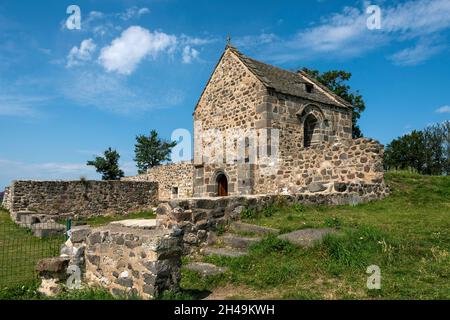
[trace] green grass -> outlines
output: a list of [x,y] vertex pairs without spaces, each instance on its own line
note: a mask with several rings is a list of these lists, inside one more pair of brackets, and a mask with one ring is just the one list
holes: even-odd
[[99,216],[87,218],[81,218],[76,221],[77,224],[87,224],[93,226],[99,226],[107,224],[111,222],[123,220],[128,219],[156,219],[156,214],[152,211],[140,211],[142,212],[137,212],[124,215]]
[[[236,258],[204,257],[204,261],[228,267],[229,271],[222,275],[204,278],[187,270],[182,271],[182,292],[166,292],[160,299],[195,299],[200,292],[211,291],[219,287],[250,288],[255,294],[250,295],[244,290],[236,290],[233,297],[248,298],[301,299],[450,299],[450,177],[431,177],[405,172],[386,173],[386,181],[392,189],[392,195],[383,200],[356,206],[289,206],[278,204],[260,212],[246,212],[246,222],[277,228],[284,232],[311,227],[334,227],[340,231],[336,234],[327,236],[321,244],[308,249],[296,247],[273,236],[267,236],[259,243],[252,246],[248,256]],[[3,231],[2,226],[12,222],[4,211],[0,216],[0,242],[13,238],[19,241],[24,237],[33,241],[42,241],[14,225],[12,235]],[[0,298],[40,299],[31,286],[16,287],[0,291]],[[64,299],[113,299],[107,292],[101,290],[83,291],[65,293],[57,298]],[[381,290],[371,291],[366,288],[367,267],[374,264],[381,268]],[[125,217],[110,217],[105,220],[99,217],[88,222],[94,226]],[[28,266],[34,268],[37,257],[30,258],[25,252],[14,252],[19,260],[36,260]],[[126,217],[153,218],[152,214],[141,213]],[[190,259],[184,258],[183,264],[189,263]]]
[[0,210],[0,291],[6,287],[13,287],[18,285],[34,283],[37,279],[37,275],[35,271],[35,266],[40,259],[59,255],[60,246],[65,241],[63,236],[52,238],[41,239],[33,235],[30,230],[17,226],[10,218],[8,212]]
[[[392,190],[392,195],[383,200],[355,206],[291,206],[280,205],[261,212],[245,212],[246,222],[280,229],[284,232],[313,227],[333,227],[339,229],[339,233],[327,236],[321,244],[309,249],[295,247],[272,236],[267,237],[260,243],[252,247],[248,256],[236,258],[207,257],[205,261],[228,267],[230,271],[221,281],[209,281],[197,279],[192,275],[183,283],[186,289],[202,284],[202,289],[212,290],[227,283],[237,286],[246,286],[259,291],[261,296],[281,299],[450,299],[450,177],[429,177],[407,172],[386,173],[386,180]],[[381,290],[367,290],[366,285],[367,277],[366,270],[369,265],[378,265],[381,269]]]
[[55,297],[46,297],[42,295],[37,291],[39,284],[36,282],[32,282],[27,284],[7,288],[3,288],[0,292],[0,300],[110,300],[127,299],[125,298],[115,297],[105,289],[99,288],[90,288],[77,290],[65,291]]

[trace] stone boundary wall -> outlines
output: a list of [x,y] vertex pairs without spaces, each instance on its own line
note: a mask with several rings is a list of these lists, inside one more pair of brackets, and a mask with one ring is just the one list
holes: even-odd
[[200,247],[208,244],[219,226],[224,226],[235,220],[239,220],[241,212],[245,209],[261,210],[273,204],[282,203],[288,205],[298,204],[313,205],[354,205],[384,198],[389,194],[389,188],[383,184],[372,184],[336,183],[333,188],[339,190],[331,192],[325,191],[310,192],[299,194],[285,194],[235,196],[215,198],[202,198],[180,199],[164,202],[159,205],[156,213],[161,226],[168,228],[180,228],[183,232],[183,246],[184,254],[190,254],[196,251]]
[[20,180],[13,182],[10,188],[10,199],[9,210],[13,212],[30,211],[38,214],[72,216],[90,216],[116,214],[123,214],[145,210],[150,210],[157,202],[158,184],[154,182],[109,181],[31,181]]
[[10,188],[8,187],[6,187],[4,191],[4,193],[2,201],[2,207],[8,210],[10,210],[11,204],[11,199]]
[[[133,177],[126,177],[121,180],[124,181],[151,181],[159,183],[159,199],[167,200],[177,198],[187,198],[192,197],[193,193],[194,167],[192,162],[184,162],[180,163],[177,163],[162,165],[149,169],[147,173]],[[177,187],[177,190],[173,189]]]
[[313,189],[326,189],[331,192],[336,190],[328,187],[336,183],[369,184],[378,184],[383,185],[384,181],[383,158],[384,146],[372,139],[361,138],[353,140],[330,143],[325,142],[303,149],[303,151],[288,158],[280,160],[277,171],[267,175],[267,169],[259,165],[255,176],[255,194],[264,194],[288,192],[293,194],[300,193]]

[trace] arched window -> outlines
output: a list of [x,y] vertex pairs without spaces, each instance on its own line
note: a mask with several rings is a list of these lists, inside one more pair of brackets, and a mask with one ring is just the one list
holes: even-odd
[[310,114],[305,118],[304,123],[304,147],[309,147],[313,144],[319,141],[318,137],[319,133],[318,131],[319,127],[319,123],[317,119],[313,114]]

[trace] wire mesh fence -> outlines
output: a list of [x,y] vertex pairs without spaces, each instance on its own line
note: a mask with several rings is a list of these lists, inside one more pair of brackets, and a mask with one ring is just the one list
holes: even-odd
[[36,265],[39,260],[44,258],[58,256],[60,249],[66,238],[65,231],[66,227],[62,224],[50,221],[46,222],[31,221],[24,219],[18,222],[14,222],[11,218],[8,212],[0,210],[0,288],[11,287],[26,285],[33,283],[38,279],[36,269]]

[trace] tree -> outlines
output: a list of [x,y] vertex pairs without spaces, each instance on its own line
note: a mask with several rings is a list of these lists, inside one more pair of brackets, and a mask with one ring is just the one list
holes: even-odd
[[415,130],[409,134],[404,135],[394,140],[386,146],[385,152],[384,163],[386,169],[413,169],[422,174],[433,175],[450,175],[450,121],[446,121],[441,124],[437,124],[429,126],[423,130],[419,131]]
[[358,124],[361,114],[366,108],[363,98],[359,93],[359,90],[353,93],[350,91],[351,87],[344,82],[351,80],[350,79],[353,74],[340,70],[334,70],[322,73],[317,70],[303,68],[303,71],[314,78],[327,87],[336,94],[343,99],[349,103],[353,106],[352,120],[353,124],[352,134],[353,138],[359,138],[363,136],[362,132]]
[[119,153],[115,150],[108,148],[104,153],[104,157],[96,157],[95,160],[86,162],[88,166],[94,166],[97,172],[102,174],[102,180],[118,180],[124,176],[124,172],[119,168],[118,162],[120,158]]
[[135,146],[135,160],[137,164],[139,174],[145,173],[147,169],[151,168],[160,164],[164,161],[169,161],[172,148],[176,146],[178,142],[170,142],[159,139],[156,131],[152,130],[149,136],[141,135],[136,137],[137,144]]

